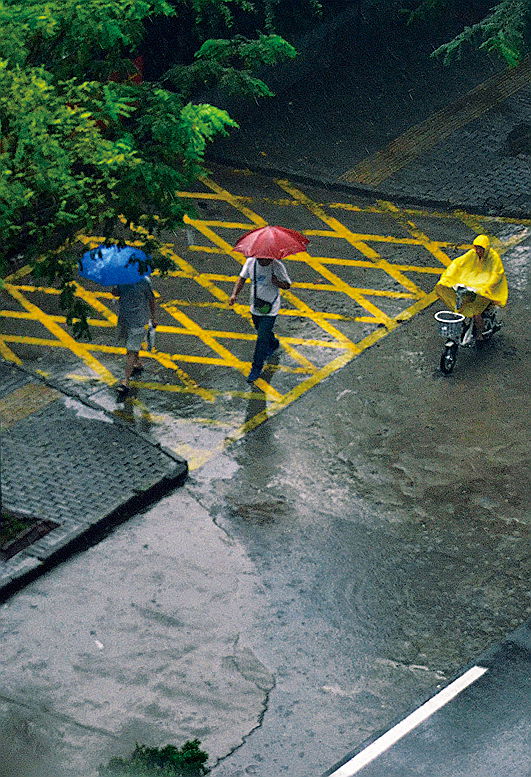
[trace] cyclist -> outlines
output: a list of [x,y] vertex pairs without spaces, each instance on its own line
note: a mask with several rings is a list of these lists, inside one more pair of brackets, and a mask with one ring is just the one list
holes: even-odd
[[494,305],[505,306],[508,298],[508,287],[504,267],[499,255],[491,246],[489,236],[480,234],[473,240],[473,247],[464,254],[456,258],[444,271],[435,287],[435,291],[441,300],[453,310],[457,310],[455,288],[459,285],[466,287],[467,292],[463,297],[459,312],[474,319],[475,333],[476,340],[481,341],[485,325],[484,314]]

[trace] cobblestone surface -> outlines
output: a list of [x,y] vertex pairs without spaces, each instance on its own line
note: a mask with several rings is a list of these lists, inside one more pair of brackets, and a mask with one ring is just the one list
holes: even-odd
[[[367,12],[361,22],[356,9],[342,13],[339,25],[319,40],[300,41],[298,48],[306,69],[299,63],[293,72],[301,75],[292,83],[286,66],[284,84],[274,77],[275,98],[253,105],[232,101],[226,105],[241,127],[214,145],[212,155],[217,162],[267,173],[297,176],[329,186],[426,205],[473,210],[482,213],[526,217],[530,208],[531,148],[511,157],[510,136],[530,120],[531,87],[525,86],[511,93],[511,71],[504,72],[502,60],[469,49],[463,58],[448,68],[429,54],[441,41],[435,32],[388,18],[386,27],[379,26],[378,8]],[[405,166],[376,185],[352,181],[348,172],[408,132],[404,152],[413,157]],[[455,118],[452,106],[466,107],[466,95],[481,102],[481,115],[454,129]],[[441,117],[441,139],[434,138],[432,147],[424,150],[425,132],[421,124],[442,110],[448,115]],[[498,73],[501,87],[478,97],[477,89]],[[418,125],[418,154],[410,130]],[[326,49],[322,63],[316,55],[315,48]],[[492,105],[484,104],[490,93]]]
[[[127,427],[102,409],[64,393],[15,366],[0,363],[0,418],[2,422],[2,460],[1,481],[3,506],[14,511],[26,512],[42,520],[47,519],[59,523],[58,527],[6,562],[0,562],[0,591],[48,562],[91,528],[106,522],[119,511],[123,517],[151,495],[160,495],[183,480],[187,471],[186,462],[149,441],[146,437]],[[28,387],[41,399],[37,402],[27,402]]]
[[501,105],[494,108],[479,120],[456,131],[446,140],[389,178],[385,184],[390,196],[430,197],[458,205],[466,205],[468,209],[486,211],[490,214],[508,211],[525,215],[531,210],[531,155],[522,153],[512,157],[509,141],[509,134],[531,115],[531,87],[527,87]]

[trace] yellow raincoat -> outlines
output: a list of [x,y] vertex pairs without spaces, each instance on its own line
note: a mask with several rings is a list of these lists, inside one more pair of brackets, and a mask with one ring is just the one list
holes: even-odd
[[505,306],[508,298],[508,287],[504,267],[498,253],[490,247],[490,239],[485,235],[480,235],[473,240],[473,245],[480,245],[486,250],[482,260],[478,257],[475,249],[471,249],[453,261],[442,274],[435,288],[436,293],[450,309],[455,310],[456,297],[452,286],[459,284],[464,285],[474,290],[477,296],[471,301],[464,301],[459,311],[468,317],[480,314],[491,302],[499,306]]

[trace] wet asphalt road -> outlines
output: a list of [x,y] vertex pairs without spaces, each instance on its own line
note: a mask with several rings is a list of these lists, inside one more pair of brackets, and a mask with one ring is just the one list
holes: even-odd
[[[528,438],[525,421],[529,345],[525,309],[527,243],[504,254],[512,296],[499,337],[481,351],[461,351],[455,373],[446,379],[436,370],[441,345],[429,307],[192,473],[188,484],[17,594],[1,607],[0,710],[5,777],[93,777],[99,762],[132,749],[135,741],[161,745],[198,736],[211,756],[214,777],[317,777],[360,743],[423,700],[479,654],[522,623],[526,616]],[[189,398],[143,390],[141,401],[164,420],[151,433],[174,438],[182,410]],[[38,365],[63,379],[74,366],[74,357],[40,350]],[[271,404],[253,393],[237,410],[249,419]],[[111,396],[106,386],[82,384],[93,399],[106,407]],[[425,231],[444,240],[442,223],[424,218]],[[310,325],[280,320],[280,334]],[[457,226],[451,225],[451,239],[458,240]]]
[[334,754],[395,718],[526,618],[526,463],[526,433],[521,423],[511,423],[507,409],[525,406],[524,333],[514,307],[507,314],[507,330],[487,352],[461,354],[455,374],[447,381],[434,369],[440,349],[429,311],[364,355],[244,441],[236,457],[242,469],[230,480],[204,486],[216,499],[201,498],[220,525],[244,544],[260,572],[261,588],[273,604],[260,624],[261,657],[279,669],[264,725],[232,757],[214,771],[215,776],[319,775],[334,759]]
[[360,751],[326,773],[326,777],[354,777],[359,774],[368,777],[407,777],[413,774],[442,777],[489,777],[493,775],[520,777],[529,773],[529,729],[527,725],[531,679],[530,666],[531,631],[527,625],[512,632],[504,642],[477,658],[475,664],[464,671],[447,686],[381,735],[364,744]]

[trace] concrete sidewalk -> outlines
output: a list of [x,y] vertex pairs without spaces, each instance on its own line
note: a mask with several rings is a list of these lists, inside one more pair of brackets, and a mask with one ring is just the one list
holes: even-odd
[[317,28],[311,35],[296,42],[301,60],[263,76],[276,92],[276,97],[256,103],[219,99],[241,126],[213,146],[212,159],[232,166],[314,182],[330,187],[408,203],[452,209],[463,208],[485,214],[526,217],[531,207],[531,59],[529,55],[517,68],[506,68],[500,59],[469,49],[461,60],[448,67],[429,53],[454,33],[448,27],[439,33],[426,23],[407,26],[403,16],[391,16],[387,9],[371,8],[361,15],[358,7],[341,13],[334,22]]
[[7,558],[5,553],[0,558],[0,596],[5,596],[56,561],[87,536],[138,511],[141,505],[161,496],[184,481],[187,473],[186,462],[153,442],[95,404],[72,395],[25,369],[0,361],[0,416],[2,432],[1,457],[2,507],[7,510],[55,524],[55,528],[39,537],[39,531],[27,546]]

